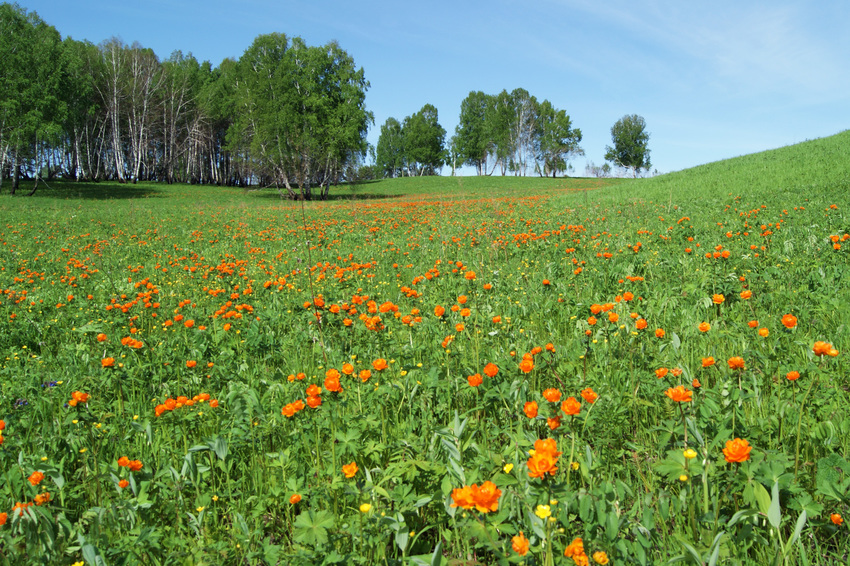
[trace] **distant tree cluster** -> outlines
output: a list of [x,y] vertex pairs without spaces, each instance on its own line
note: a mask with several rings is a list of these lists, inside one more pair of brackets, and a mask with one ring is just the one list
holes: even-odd
[[391,117],[382,125],[375,156],[375,165],[381,176],[388,177],[436,175],[447,159],[445,148],[446,130],[439,124],[437,108],[430,104],[426,104],[418,112],[404,118],[403,123]]
[[475,167],[479,175],[492,173],[498,168],[503,176],[508,172],[517,175],[526,175],[530,171],[542,176],[554,175],[567,171],[569,158],[584,154],[579,144],[582,139],[581,130],[574,127],[565,110],[556,109],[547,99],[540,102],[521,87],[509,93],[505,90],[496,95],[489,95],[480,91],[470,92],[461,105],[460,119],[451,145],[460,163]]
[[127,45],[115,37],[98,45],[62,37],[34,13],[4,2],[0,8],[0,182],[11,178],[13,193],[21,176],[49,179],[57,175],[78,180],[156,181],[242,185],[277,186],[291,198],[326,197],[330,185],[357,171],[367,151],[366,135],[373,116],[365,108],[365,93],[369,86],[363,72],[335,42],[317,48],[281,34],[259,35],[238,61],[226,59],[217,67],[177,51],[164,61],[139,44]]

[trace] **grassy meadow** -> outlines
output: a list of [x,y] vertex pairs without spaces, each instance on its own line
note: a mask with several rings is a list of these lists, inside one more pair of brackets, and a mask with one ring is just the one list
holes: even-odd
[[51,183],[31,197],[0,197],[0,564],[414,564],[469,566],[480,564],[846,564],[850,556],[850,362],[850,131],[830,137],[650,179],[405,178],[333,188],[329,202],[293,203],[273,191],[191,186]]

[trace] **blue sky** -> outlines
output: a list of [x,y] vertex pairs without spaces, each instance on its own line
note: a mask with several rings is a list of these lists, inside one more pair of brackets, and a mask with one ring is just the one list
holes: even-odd
[[652,165],[662,173],[833,134],[850,128],[850,2],[843,0],[708,1],[704,2],[617,0],[516,0],[407,2],[403,1],[257,0],[230,1],[151,0],[130,3],[111,0],[19,0],[20,6],[37,13],[63,35],[98,43],[113,36],[151,48],[163,59],[176,49],[217,65],[226,57],[238,58],[259,34],[274,32],[303,37],[312,46],[335,40],[362,66],[371,85],[365,102],[376,118],[368,139],[375,145],[381,124],[390,116],[400,120],[429,103],[437,107],[441,125],[453,134],[462,101],[472,89],[492,94],[520,87],[566,111],[583,133],[585,156],[573,159],[575,174],[583,174],[586,162],[602,163],[612,124],[626,113],[643,115],[649,128]]

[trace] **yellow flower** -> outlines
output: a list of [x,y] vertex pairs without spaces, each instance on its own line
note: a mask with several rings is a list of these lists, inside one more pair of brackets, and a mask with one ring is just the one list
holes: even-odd
[[679,476],[679,480],[682,482],[684,482],[688,481],[689,477],[687,476],[689,475],[683,474]]
[[504,473],[509,474],[512,470],[514,466],[512,463],[507,463],[503,468]]
[[196,508],[196,510],[198,513],[202,512],[205,508],[204,506],[200,506]]
[[580,466],[581,465],[577,462],[573,462],[572,461],[571,466],[573,470],[578,470]]
[[535,511],[535,513],[539,518],[544,519],[551,515],[551,511],[549,505],[538,505]]
[[360,505],[359,509],[361,513],[367,513],[371,510],[372,506],[372,505],[368,503],[364,503]]
[[692,449],[686,449],[684,452],[684,457],[688,459],[692,459],[696,457],[697,455],[696,451]]
[[212,498],[213,501],[216,502],[220,499],[219,498],[217,495],[214,495]]

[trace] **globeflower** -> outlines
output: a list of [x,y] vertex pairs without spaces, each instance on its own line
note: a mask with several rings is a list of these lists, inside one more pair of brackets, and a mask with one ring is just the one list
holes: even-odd
[[489,363],[484,367],[483,371],[488,377],[492,378],[496,376],[498,372],[499,368],[493,363]]
[[569,397],[563,402],[561,406],[561,410],[567,415],[571,416],[579,414],[581,408],[580,401],[579,403],[575,397]]
[[739,356],[735,356],[728,359],[727,363],[728,363],[729,368],[733,370],[737,369],[744,370],[745,368],[745,363],[743,358]]
[[588,387],[581,391],[581,395],[585,401],[592,405],[598,398],[598,394],[592,390],[594,389]]
[[523,532],[521,531],[519,535],[514,536],[511,540],[512,544],[512,548],[515,552],[521,556],[525,556],[529,550],[530,544],[529,540],[525,537]]
[[356,474],[358,470],[357,464],[353,461],[350,463],[342,466],[342,470],[346,478],[353,478]]
[[675,402],[692,402],[692,391],[685,389],[683,385],[680,385],[674,388],[669,388],[665,393],[665,395]]
[[538,406],[535,401],[525,402],[523,410],[526,416],[531,419],[535,418],[538,414]]
[[559,402],[561,398],[561,393],[558,389],[552,388],[548,388],[543,391],[543,396],[546,400],[550,402],[555,403]]
[[795,328],[797,325],[797,318],[793,315],[789,313],[783,316],[781,320],[782,324],[789,329]]
[[554,476],[557,471],[557,467],[558,459],[563,453],[557,450],[557,442],[552,438],[543,440],[537,440],[534,446],[534,450],[530,451],[530,457],[526,464],[529,469],[528,477],[535,478],[543,478],[547,474]]
[[727,462],[732,463],[740,463],[749,460],[752,447],[749,444],[747,440],[736,438],[735,439],[727,441],[725,447],[722,451]]

